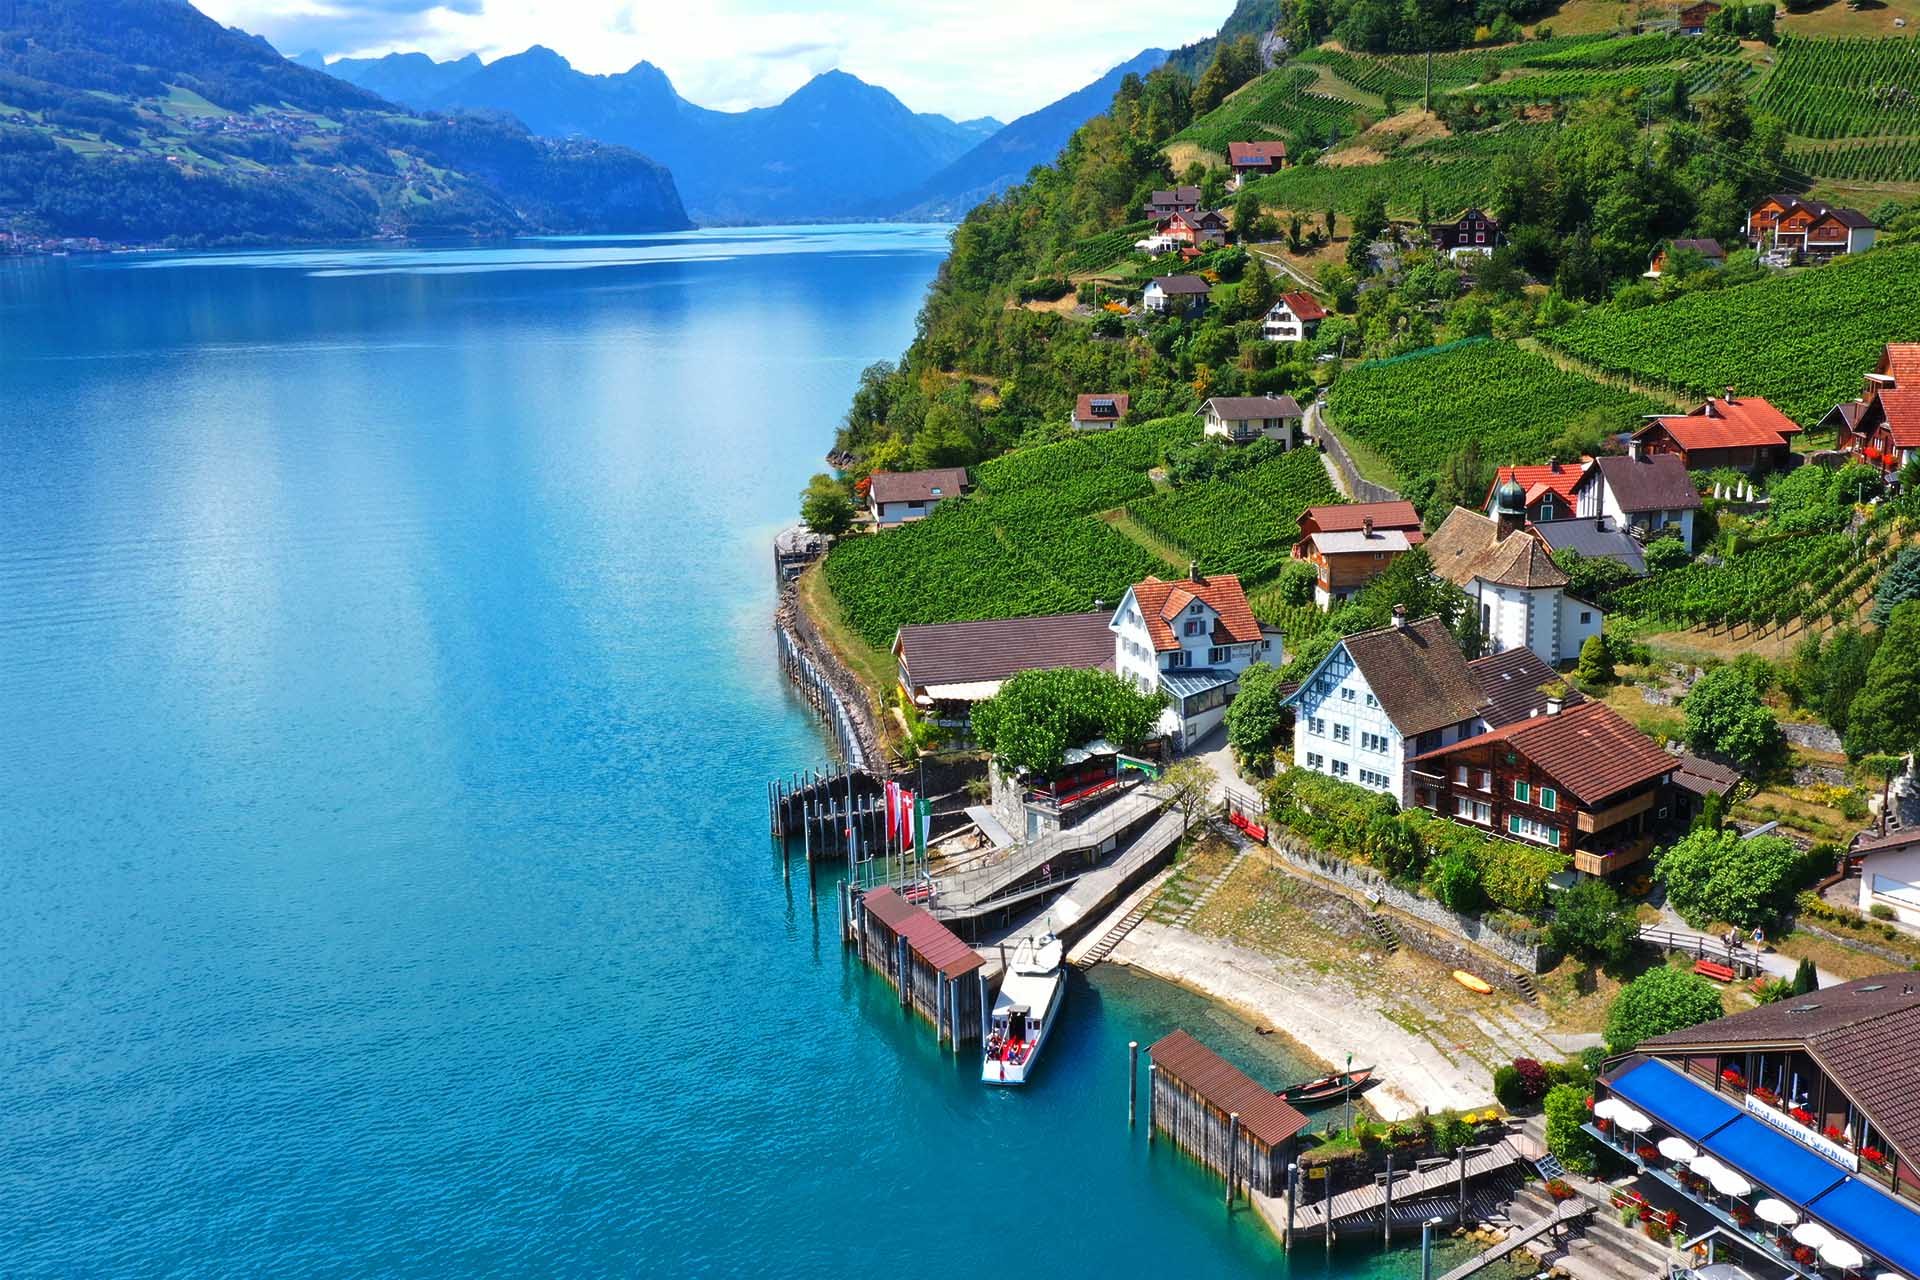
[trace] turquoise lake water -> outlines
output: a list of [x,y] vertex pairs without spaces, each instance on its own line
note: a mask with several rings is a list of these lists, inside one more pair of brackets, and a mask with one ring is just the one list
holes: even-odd
[[[1182,1024],[1276,1082],[1299,1070],[1275,1044],[1185,993],[1114,970],[1073,979],[1066,1019],[1030,1090],[987,1091],[835,946],[832,897],[811,913],[802,875],[789,890],[763,834],[765,778],[825,757],[824,739],[772,663],[769,542],[827,447],[861,366],[901,351],[945,243],[942,227],[735,231],[439,249],[316,251],[0,263],[0,1275],[838,1275],[884,1267],[937,1277],[990,1273],[1272,1275],[1288,1263],[1251,1213],[1225,1216],[1214,1179],[1125,1126],[1125,1046]],[[1417,1256],[1358,1247],[1298,1254],[1294,1275],[1417,1275]]]

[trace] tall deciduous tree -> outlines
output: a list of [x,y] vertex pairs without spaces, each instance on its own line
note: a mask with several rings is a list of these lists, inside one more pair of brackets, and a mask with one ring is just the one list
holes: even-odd
[[1721,1017],[1724,1009],[1717,989],[1704,978],[1665,966],[1650,970],[1624,986],[1609,1010],[1605,1031],[1608,1048],[1615,1053],[1626,1052],[1645,1040]]
[[1229,744],[1241,760],[1256,768],[1264,767],[1271,760],[1290,713],[1282,704],[1280,669],[1265,663],[1256,663],[1241,675],[1239,692],[1224,714]]
[[1719,920],[1744,927],[1771,925],[1790,902],[1807,874],[1807,860],[1798,848],[1779,836],[1765,835],[1743,838],[1733,830],[1694,830],[1671,846],[1659,860],[1654,875],[1665,886],[1668,903],[1691,925],[1703,928]]
[[1748,769],[1776,760],[1784,741],[1777,722],[1761,699],[1760,694],[1746,674],[1734,667],[1721,667],[1697,680],[1684,699],[1686,742],[1691,749],[1725,757]]
[[1865,684],[1850,705],[1845,743],[1849,755],[1908,753],[1920,746],[1920,601],[1909,601],[1893,609],[1886,629],[1867,672]]
[[1101,737],[1121,747],[1135,747],[1147,738],[1168,701],[1163,693],[1146,693],[1109,672],[1082,670],[1025,671],[1009,679],[995,696],[976,705],[970,719],[980,745],[1008,765],[1045,773],[1061,766],[1066,750]]
[[801,517],[812,532],[831,536],[846,532],[851,526],[855,512],[854,507],[844,487],[831,476],[823,473],[814,475],[801,496]]

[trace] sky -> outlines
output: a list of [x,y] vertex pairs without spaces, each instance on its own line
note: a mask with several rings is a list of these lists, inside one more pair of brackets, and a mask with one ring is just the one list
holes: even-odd
[[330,58],[419,50],[442,60],[475,52],[488,61],[538,43],[556,50],[582,71],[612,74],[645,59],[665,70],[683,96],[703,106],[731,111],[778,102],[821,71],[838,68],[891,91],[911,108],[967,119],[988,114],[1007,121],[1070,93],[1147,47],[1172,48],[1213,33],[1232,7],[1229,0],[1193,7],[1148,0],[695,0],[690,4],[659,0],[194,0],[209,17],[265,36],[288,57],[315,49]]

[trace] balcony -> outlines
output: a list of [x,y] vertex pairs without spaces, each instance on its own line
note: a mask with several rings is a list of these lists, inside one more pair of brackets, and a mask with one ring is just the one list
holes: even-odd
[[1650,836],[1603,852],[1578,849],[1573,850],[1574,867],[1579,871],[1593,876],[1606,876],[1646,859],[1654,843]]
[[1594,812],[1582,812],[1577,815],[1576,827],[1581,833],[1590,834],[1605,830],[1653,808],[1657,797],[1654,791],[1650,790],[1605,809]]

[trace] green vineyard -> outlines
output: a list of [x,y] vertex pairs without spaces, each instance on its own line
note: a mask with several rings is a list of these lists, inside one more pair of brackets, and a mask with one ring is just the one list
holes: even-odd
[[1621,431],[1637,425],[1641,416],[1662,408],[1647,398],[1564,371],[1545,358],[1506,343],[1477,338],[1356,366],[1343,373],[1330,394],[1328,406],[1333,425],[1386,460],[1402,478],[1441,472],[1469,441],[1477,442],[1483,458],[1493,464],[1542,462],[1551,441],[1573,420],[1598,410]]
[[1853,398],[1885,342],[1914,340],[1914,317],[1920,314],[1920,247],[1906,246],[1843,259],[1814,271],[1780,276],[1724,290],[1696,293],[1659,306],[1622,313],[1602,307],[1540,337],[1544,342],[1602,370],[1695,397],[1716,393],[1729,384],[1766,399],[1802,425],[1813,423],[1838,401]]
[[1920,134],[1920,43],[1912,39],[1822,39],[1784,38],[1779,44],[1777,65],[1752,98],[1756,109],[1781,118],[1792,134],[1809,139],[1863,138]]
[[1920,181],[1920,139],[1899,139],[1791,149],[1788,154],[1788,163],[1793,170],[1809,176],[1848,181],[1893,182]]
[[1359,104],[1321,95],[1308,89],[1317,79],[1310,69],[1296,65],[1279,68],[1240,90],[1215,111],[1174,137],[1173,142],[1188,142],[1224,155],[1230,142],[1272,137],[1300,129],[1323,140],[1353,132],[1371,114]]
[[1486,201],[1493,192],[1497,162],[1505,154],[1529,154],[1546,145],[1553,135],[1552,125],[1512,125],[1460,138],[1449,138],[1407,149],[1385,162],[1362,166],[1299,165],[1248,184],[1265,205],[1312,214],[1330,206],[1350,215],[1360,212],[1375,191],[1384,192],[1390,212],[1405,215],[1419,211],[1423,193],[1433,210],[1443,214]]
[[1341,502],[1315,450],[1299,449],[1215,482],[1192,484],[1128,505],[1127,515],[1157,537],[1185,549],[1205,572],[1235,573],[1247,584],[1259,583],[1279,574],[1299,533],[1299,517],[1306,507]]

